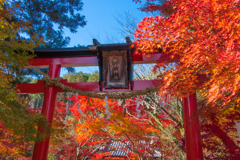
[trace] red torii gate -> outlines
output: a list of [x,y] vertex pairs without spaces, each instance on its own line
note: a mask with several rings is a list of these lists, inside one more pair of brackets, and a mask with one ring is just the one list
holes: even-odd
[[[29,63],[37,68],[49,68],[48,76],[51,78],[55,78],[60,76],[60,71],[61,67],[91,66],[99,66],[99,52],[106,50],[122,50],[124,49],[130,52],[133,50],[130,47],[131,44],[128,39],[126,39],[128,43],[118,44],[107,44],[101,45],[94,39],[94,45],[90,45],[86,47],[78,48],[45,49],[35,49],[36,58],[29,59]],[[202,143],[200,133],[198,110],[197,104],[196,93],[195,93],[183,98],[184,127],[185,131],[185,138],[187,158],[189,160],[203,160]],[[47,120],[52,124],[55,103],[57,92],[62,92],[64,91],[55,86],[50,86],[46,85],[43,81],[39,80],[36,84],[18,84],[16,88],[20,90],[19,93],[27,93],[31,94],[44,93],[44,100],[42,108],[41,113],[46,116]],[[96,92],[119,91],[143,90],[149,87],[154,87],[156,84],[156,80],[143,80],[131,81],[130,89],[111,89],[111,90],[103,88],[103,78],[98,82],[84,82],[68,83],[66,79],[61,81],[64,85],[68,86],[84,91]],[[32,160],[46,160],[47,158],[50,136],[45,141],[41,141],[35,144]],[[131,62],[134,64],[144,64],[155,63],[161,58],[161,52],[156,54],[152,54],[150,58],[146,58],[146,56],[139,55],[135,55],[131,54]],[[102,73],[100,67],[100,78]]]

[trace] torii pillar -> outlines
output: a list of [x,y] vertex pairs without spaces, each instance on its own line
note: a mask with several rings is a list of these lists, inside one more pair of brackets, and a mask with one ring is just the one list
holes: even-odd
[[202,142],[200,132],[199,118],[197,102],[196,93],[195,93],[188,95],[189,96],[183,98],[183,112],[184,124],[185,134],[186,154],[187,160],[203,160]]
[[[51,127],[52,123],[55,105],[56,98],[57,92],[57,87],[53,86],[48,86],[48,84],[45,88],[44,95],[44,99],[42,108],[41,112],[46,118],[50,123],[50,126],[48,127]],[[35,143],[32,160],[46,160],[47,158],[49,145],[50,137],[47,137],[45,141],[41,141],[37,143]],[[61,65],[55,64],[50,64],[49,67],[49,71],[48,75],[50,78],[54,78],[59,77],[61,68]],[[39,128],[39,132],[40,132],[44,131],[40,126]]]

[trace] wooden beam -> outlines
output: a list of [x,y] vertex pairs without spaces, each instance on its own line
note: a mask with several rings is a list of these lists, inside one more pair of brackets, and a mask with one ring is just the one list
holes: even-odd
[[[97,56],[90,56],[88,57],[75,57],[57,58],[33,58],[28,60],[30,64],[31,65],[35,66],[37,68],[49,68],[47,67],[51,64],[61,64],[62,67],[69,67],[88,66],[98,66],[98,61]],[[157,62],[161,57],[161,53],[156,53],[158,54],[152,54],[149,59],[148,57],[147,59],[146,55],[142,56],[143,55],[132,55],[132,63],[135,64],[142,64],[157,63]],[[27,69],[27,66],[26,67]]]
[[[19,94],[37,94],[44,93],[44,88],[46,87],[45,83],[41,80],[38,80],[38,82],[34,84],[17,84],[18,95]],[[100,92],[99,87],[99,82],[78,82],[70,83],[65,79],[64,79],[60,82],[63,84],[67,86],[72,87],[76,89],[78,89],[82,91],[96,92]],[[147,88],[148,87],[154,87],[157,83],[159,81],[155,80],[137,80],[132,82],[134,92],[136,90],[143,90]],[[103,89],[103,92],[124,91],[131,91],[131,89]],[[62,89],[58,88],[57,87],[57,92],[64,92]]]
[[[97,56],[92,56],[90,57],[75,57],[57,58],[33,58],[28,60],[30,64],[31,65],[35,66],[37,68],[49,68],[47,67],[51,64],[61,64],[62,67],[70,67],[87,66],[98,66],[98,63]],[[27,66],[26,67],[27,69]]]

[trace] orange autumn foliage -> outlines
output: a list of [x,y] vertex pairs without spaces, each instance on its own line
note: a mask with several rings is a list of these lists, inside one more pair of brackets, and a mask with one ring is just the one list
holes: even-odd
[[[67,116],[63,125],[62,126],[67,130],[59,134],[53,134],[51,140],[52,141],[50,149],[49,158],[57,157],[63,159],[67,159],[68,157],[75,158],[81,158],[100,159],[104,157],[106,159],[125,159],[128,157],[124,156],[118,158],[113,156],[109,151],[119,150],[112,143],[119,143],[119,145],[127,144],[126,148],[123,150],[130,159],[138,159],[137,157],[143,157],[150,154],[154,155],[156,151],[164,153],[164,156],[172,156],[171,150],[174,148],[174,145],[168,142],[167,137],[161,136],[161,131],[157,127],[155,120],[149,116],[145,109],[141,105],[141,117],[137,119],[136,104],[135,100],[127,100],[124,106],[128,108],[128,114],[125,113],[123,106],[119,105],[117,101],[109,100],[109,110],[111,113],[111,118],[108,120],[105,112],[105,101],[101,99],[89,98],[85,96],[78,96],[77,99],[75,95],[69,98],[74,102],[74,106],[68,107],[71,114]],[[174,131],[174,123],[164,115],[159,113],[159,117],[161,120],[163,126],[169,129],[173,127]],[[56,110],[56,121],[63,121],[60,117],[66,112],[61,106],[65,107],[63,102],[58,102]],[[52,126],[55,128],[62,125],[56,123]],[[82,109],[83,114],[80,114],[78,107]],[[163,138],[159,142],[159,135]],[[125,151],[127,149],[130,151]],[[176,133],[176,135],[180,133]]]
[[[239,39],[240,23],[240,0],[175,0],[163,1],[163,3],[158,3],[154,0],[148,0],[142,9],[145,11],[158,11],[161,15],[153,17],[147,17],[143,19],[139,25],[135,35],[137,39],[135,42],[136,54],[146,54],[148,55],[162,51],[162,56],[156,68],[164,67],[168,70],[160,77],[163,81],[159,91],[167,94],[170,93],[177,96],[183,96],[198,89],[202,92],[201,93],[208,97],[209,102],[216,102],[221,99],[225,105],[231,101],[237,100],[240,95],[239,89],[240,83],[240,52],[239,47],[240,43]],[[202,74],[206,74],[208,78],[200,87],[198,76]],[[168,64],[172,61],[171,65]]]
[[[240,17],[239,0],[164,0],[160,1],[152,0],[146,0],[141,10],[148,12],[155,12],[158,16],[144,18],[139,25],[135,35],[137,39],[134,44],[136,48],[136,54],[146,54],[150,56],[155,53],[163,53],[155,68],[156,70],[164,68],[167,71],[158,77],[162,80],[158,91],[163,94],[170,94],[174,96],[182,97],[198,90],[205,100],[201,105],[201,116],[202,120],[201,125],[203,133],[203,142],[206,153],[205,158],[217,158],[223,159],[227,157],[233,159],[239,159],[239,142],[236,137],[237,133],[234,121],[239,120],[238,105],[240,101],[240,69],[239,35],[240,27],[239,23]],[[206,79],[200,79],[202,75],[206,75]],[[141,0],[132,0],[136,2],[141,2]],[[224,144],[224,147],[219,147],[220,144]]]

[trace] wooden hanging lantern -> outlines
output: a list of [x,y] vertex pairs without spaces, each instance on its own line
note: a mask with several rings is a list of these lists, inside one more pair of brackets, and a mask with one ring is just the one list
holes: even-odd
[[[128,89],[132,88],[131,86],[132,76],[131,55],[131,50],[130,46],[131,42],[129,38],[127,37],[126,39],[127,43],[120,44],[112,46],[113,45],[101,45],[95,40],[94,39],[96,45],[97,45],[99,56],[100,81],[104,82],[103,83],[103,88],[108,89],[124,89],[128,88]],[[115,47],[118,46],[118,48]]]
[[104,88],[128,88],[128,79],[127,60],[127,50],[123,50],[119,51],[118,50],[115,50],[111,51],[104,51],[102,52],[103,60],[103,68],[104,84]]

